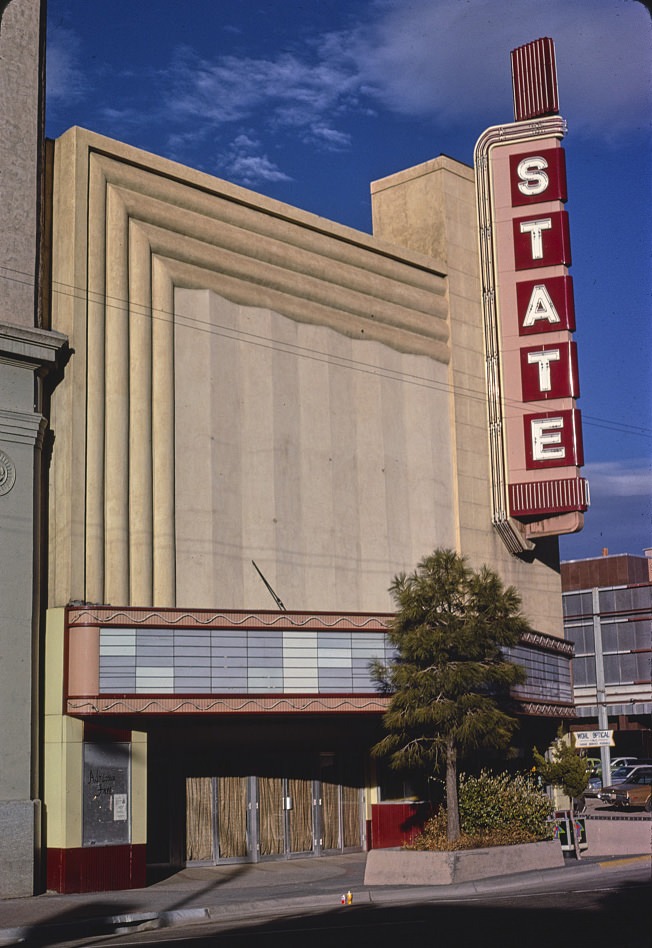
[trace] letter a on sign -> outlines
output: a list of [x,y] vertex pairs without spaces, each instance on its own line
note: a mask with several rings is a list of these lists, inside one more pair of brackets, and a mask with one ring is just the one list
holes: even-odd
[[534,325],[539,320],[545,320],[550,324],[560,324],[560,318],[544,283],[534,287],[522,324],[524,328],[528,328]]
[[532,281],[521,281],[516,284],[519,335],[536,334],[559,330],[574,331],[575,326],[572,278],[567,275],[551,277]]

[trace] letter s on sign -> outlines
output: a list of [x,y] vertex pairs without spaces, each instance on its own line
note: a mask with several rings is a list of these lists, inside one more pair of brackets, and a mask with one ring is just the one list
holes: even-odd
[[532,196],[542,194],[547,188],[550,180],[544,170],[549,167],[546,159],[541,156],[533,156],[524,159],[517,165],[517,174],[519,178],[518,188],[521,193],[526,196]]

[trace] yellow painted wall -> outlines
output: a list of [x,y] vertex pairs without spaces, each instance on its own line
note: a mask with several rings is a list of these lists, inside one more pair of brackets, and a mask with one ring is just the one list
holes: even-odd
[[[46,653],[44,741],[44,802],[46,817],[46,834],[45,845],[49,848],[74,848],[82,846],[83,721],[63,713],[65,609],[53,609],[48,611],[46,623]],[[132,731],[131,784],[131,843],[146,844],[147,816],[147,733]]]

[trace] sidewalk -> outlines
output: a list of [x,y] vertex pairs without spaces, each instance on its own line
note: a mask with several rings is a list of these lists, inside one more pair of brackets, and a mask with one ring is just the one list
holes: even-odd
[[128,930],[149,929],[213,919],[232,919],[271,914],[285,914],[327,909],[342,910],[341,897],[350,890],[355,905],[364,902],[383,903],[462,898],[467,896],[535,886],[559,880],[560,884],[568,883],[569,874],[589,883],[600,875],[603,866],[627,868],[644,862],[649,857],[609,860],[568,860],[563,868],[525,873],[448,886],[406,886],[364,887],[365,852],[337,856],[229,866],[186,868],[143,889],[73,895],[44,894],[30,898],[0,901],[0,946],[34,942],[55,945],[57,941]]

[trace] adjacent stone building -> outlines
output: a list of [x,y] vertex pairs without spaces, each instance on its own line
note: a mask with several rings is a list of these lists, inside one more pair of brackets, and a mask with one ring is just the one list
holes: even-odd
[[48,330],[44,321],[41,275],[45,269],[42,247],[45,206],[43,186],[44,161],[43,116],[43,36],[41,28],[41,3],[31,0],[12,0],[0,3],[0,283],[0,521],[3,529],[0,545],[0,785],[0,896],[30,895],[39,883],[41,830],[40,787],[40,689],[39,670],[42,586],[45,571],[44,530],[44,504],[49,443],[46,436],[49,389],[54,370],[65,360],[66,336]]

